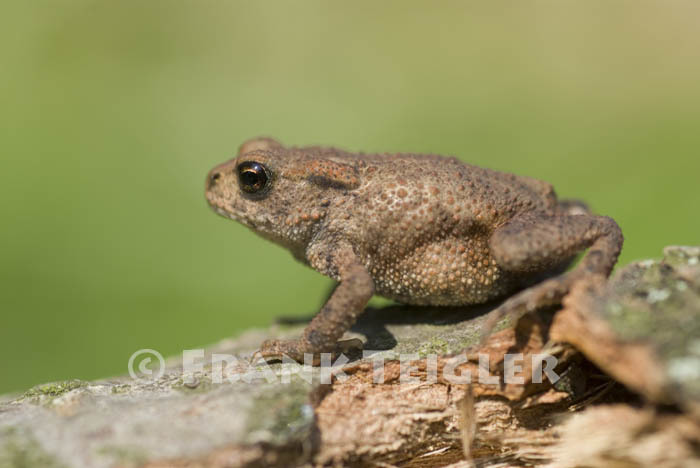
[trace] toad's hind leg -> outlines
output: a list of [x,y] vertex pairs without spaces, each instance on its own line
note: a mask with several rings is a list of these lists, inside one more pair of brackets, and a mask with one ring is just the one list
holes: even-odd
[[552,215],[534,215],[530,214],[512,220],[497,230],[490,239],[490,251],[497,263],[502,269],[524,277],[555,269],[561,264],[586,248],[590,249],[576,267],[572,270],[544,281],[520,292],[507,300],[492,312],[485,325],[483,339],[489,334],[497,322],[506,316],[516,317],[544,306],[559,304],[575,282],[588,275],[609,275],[622,248],[623,238],[621,231],[616,222],[610,218],[585,214],[575,215],[558,214]]

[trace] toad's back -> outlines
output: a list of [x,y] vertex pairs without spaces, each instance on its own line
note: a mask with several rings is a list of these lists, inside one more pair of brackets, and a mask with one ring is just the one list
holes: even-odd
[[424,305],[457,305],[483,302],[511,291],[515,286],[514,278],[499,268],[489,252],[489,239],[493,231],[517,214],[527,211],[552,211],[557,203],[551,185],[537,180],[498,172],[465,164],[456,159],[432,155],[397,154],[393,155],[354,155],[336,154],[335,158],[357,164],[360,182],[359,187],[336,201],[334,214],[329,220],[328,229],[350,239],[361,260],[374,279],[377,293],[404,303]]

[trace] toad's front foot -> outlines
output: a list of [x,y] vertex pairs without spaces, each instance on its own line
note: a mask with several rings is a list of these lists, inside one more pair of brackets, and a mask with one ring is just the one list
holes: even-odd
[[280,360],[286,357],[301,363],[309,363],[310,361],[316,366],[321,365],[321,358],[323,354],[329,354],[330,360],[335,361],[339,356],[344,355],[349,358],[353,358],[361,353],[364,345],[360,339],[352,339],[339,341],[330,349],[320,351],[303,340],[267,340],[261,344],[259,354],[267,360]]

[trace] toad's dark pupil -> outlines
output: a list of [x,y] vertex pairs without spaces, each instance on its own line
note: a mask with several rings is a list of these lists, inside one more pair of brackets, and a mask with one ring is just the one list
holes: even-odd
[[243,162],[238,166],[238,170],[240,185],[243,190],[250,193],[258,192],[265,188],[268,181],[268,177],[265,169],[261,164],[254,162]]

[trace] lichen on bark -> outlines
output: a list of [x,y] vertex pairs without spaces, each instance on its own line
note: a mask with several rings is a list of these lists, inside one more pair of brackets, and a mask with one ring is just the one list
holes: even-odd
[[[663,261],[641,261],[620,269],[609,282],[597,277],[576,286],[561,308],[530,314],[513,324],[505,320],[480,348],[480,329],[494,304],[472,308],[414,308],[395,305],[368,310],[347,336],[361,338],[373,355],[344,365],[330,383],[320,383],[322,371],[287,362],[250,367],[246,364],[263,339],[292,337],[301,333],[302,325],[251,331],[208,347],[200,370],[184,372],[179,358],[168,359],[166,373],[154,380],[134,380],[123,377],[95,382],[69,381],[37,386],[18,396],[0,398],[0,468],[49,467],[202,467],[336,465],[465,466],[465,452],[481,466],[577,466],[577,457],[585,457],[586,466],[606,466],[612,461],[623,461],[631,466],[682,466],[698,458],[696,447],[700,445],[700,247],[668,247]],[[526,378],[521,385],[504,382],[504,353],[550,353],[558,358],[557,371],[563,378],[554,385]],[[447,368],[478,373],[478,353],[486,355],[498,385],[452,383],[444,376]],[[237,361],[227,367],[220,384],[211,357],[216,354],[230,354]],[[411,355],[413,383],[404,383],[401,356]],[[374,360],[384,358],[384,381],[375,382]],[[429,380],[433,363],[427,357],[434,356],[437,379]]]

